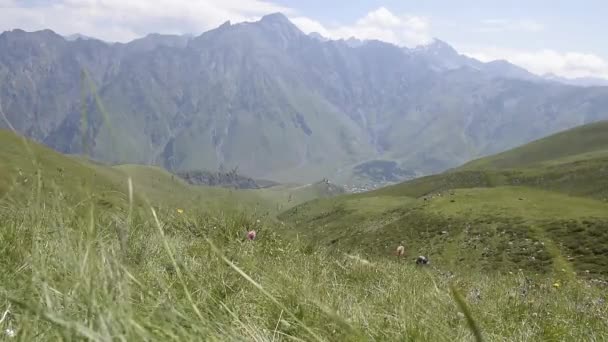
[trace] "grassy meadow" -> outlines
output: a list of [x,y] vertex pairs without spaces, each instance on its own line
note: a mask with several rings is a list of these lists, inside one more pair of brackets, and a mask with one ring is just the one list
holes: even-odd
[[[570,274],[534,276],[520,271],[485,273],[465,268],[417,268],[411,261],[382,257],[365,258],[355,253],[341,253],[313,247],[301,240],[283,238],[275,232],[282,224],[270,218],[260,218],[252,212],[214,212],[192,209],[180,213],[174,208],[132,207],[128,199],[122,204],[127,210],[100,207],[91,199],[81,205],[87,209],[82,215],[70,210],[59,200],[32,200],[30,206],[3,207],[0,212],[2,250],[0,254],[2,310],[10,310],[1,328],[16,331],[15,340],[92,340],[96,341],[133,340],[303,341],[379,341],[414,340],[435,341],[474,340],[474,335],[464,312],[471,317],[483,339],[513,341],[548,340],[601,340],[606,338],[608,313],[605,289]],[[256,241],[245,241],[244,232],[255,227],[259,233]],[[459,306],[452,288],[464,299],[466,306]]]
[[[431,341],[608,341],[608,288],[602,281],[607,273],[608,206],[595,191],[571,193],[561,188],[549,191],[547,186],[517,186],[477,177],[482,171],[460,171],[414,181],[368,193],[328,197],[323,188],[282,186],[269,189],[243,191],[190,186],[161,169],[134,165],[104,166],[81,158],[64,156],[5,131],[0,134],[0,339],[16,341],[90,340],[95,341]],[[412,259],[420,253],[430,257],[431,266],[417,267]],[[391,254],[402,241],[408,254],[400,259]],[[244,234],[252,228],[259,232],[255,241],[247,241]]]

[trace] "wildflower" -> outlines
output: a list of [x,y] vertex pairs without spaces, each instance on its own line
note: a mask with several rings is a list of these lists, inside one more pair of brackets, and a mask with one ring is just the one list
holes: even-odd
[[250,240],[250,241],[255,239],[257,234],[255,230],[252,230],[247,233],[247,239]]
[[179,208],[176,210],[178,212],[176,213],[183,214],[184,210]]
[[560,284],[557,282],[553,284],[553,287],[558,288],[560,287]]
[[12,328],[8,328],[5,330],[5,334],[9,337],[11,338],[16,336],[16,331]]

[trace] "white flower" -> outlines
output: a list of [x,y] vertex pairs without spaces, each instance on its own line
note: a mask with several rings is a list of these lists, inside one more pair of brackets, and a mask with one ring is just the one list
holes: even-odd
[[11,328],[7,328],[5,331],[5,333],[8,337],[12,337],[11,338],[16,336],[16,332],[15,330]]

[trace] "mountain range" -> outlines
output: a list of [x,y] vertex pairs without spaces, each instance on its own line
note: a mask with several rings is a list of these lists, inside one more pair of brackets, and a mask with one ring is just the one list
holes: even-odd
[[49,30],[30,33],[17,29],[0,34],[0,104],[6,120],[0,121],[0,127],[12,128],[63,153],[84,154],[107,163],[135,163],[159,165],[173,171],[238,167],[247,176],[282,181],[310,182],[325,177],[338,182],[365,181],[365,163],[382,161],[401,175],[418,175],[438,172],[475,158],[499,152],[561,130],[608,118],[608,87],[578,87],[561,80],[538,76],[505,61],[484,63],[462,55],[440,39],[426,46],[410,49],[378,41],[332,40],[303,33],[282,14],[270,14],[255,22],[235,24],[228,22],[197,37],[153,34],[125,44],[73,37],[67,39]]

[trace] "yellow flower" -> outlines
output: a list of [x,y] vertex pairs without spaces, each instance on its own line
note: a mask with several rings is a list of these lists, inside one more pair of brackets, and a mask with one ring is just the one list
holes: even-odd
[[183,209],[179,209],[178,207],[177,211],[179,214],[183,214],[184,210]]
[[560,287],[560,284],[556,282],[556,283],[553,284],[553,287],[558,288]]

